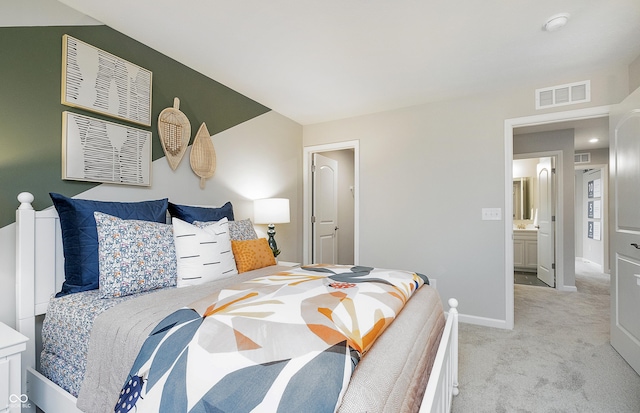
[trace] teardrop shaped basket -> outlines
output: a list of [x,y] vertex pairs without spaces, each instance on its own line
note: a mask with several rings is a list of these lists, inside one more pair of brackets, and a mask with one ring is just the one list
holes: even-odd
[[191,133],[191,126],[189,121],[185,114],[179,110],[180,100],[175,96],[173,108],[165,108],[160,114],[158,120],[158,130],[162,146],[167,160],[172,170],[176,170],[184,155],[189,144]]
[[211,178],[214,174],[216,167],[216,155],[210,135],[205,123],[203,122],[196,135],[193,142],[190,155],[190,161],[191,167],[195,174],[200,177],[200,188],[205,189],[206,179]]

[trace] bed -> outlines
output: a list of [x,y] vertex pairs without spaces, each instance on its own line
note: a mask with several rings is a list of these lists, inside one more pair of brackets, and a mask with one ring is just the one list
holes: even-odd
[[[138,292],[134,291],[110,300],[100,299],[95,291],[71,293],[59,298],[52,298],[65,284],[65,265],[60,217],[54,207],[39,212],[32,209],[33,195],[22,192],[18,197],[20,205],[16,213],[17,329],[29,339],[27,350],[23,355],[23,391],[28,397],[31,409],[39,408],[46,413],[96,411],[96,406],[112,412],[119,391],[124,389],[136,363],[152,333],[165,319],[194,302],[198,302],[246,282],[252,289],[258,280],[280,276],[312,277],[315,282],[324,282],[328,271],[329,281],[338,284],[353,280],[340,278],[345,276],[370,277],[378,273],[378,269],[355,266],[346,269],[307,267],[296,269],[276,265],[248,270],[234,276],[191,285],[187,279],[183,288],[167,287]],[[453,396],[457,394],[457,301],[450,298],[448,314],[444,314],[441,301],[435,289],[426,284],[414,290],[392,322],[366,350],[340,392],[337,411],[343,413],[369,411],[450,412]],[[50,311],[49,317],[54,320],[54,314],[63,314],[61,325],[70,321],[63,318],[70,308],[90,309],[96,303],[110,303],[97,311],[91,321],[73,329],[76,335],[65,336],[62,341],[66,343],[64,351],[78,353],[80,368],[72,368],[80,378],[56,369],[55,361],[47,360],[46,349],[39,361],[41,339],[36,320]],[[44,334],[59,336],[63,335],[45,324]],[[144,314],[143,322],[126,315],[133,313]],[[408,285],[419,281],[414,274]],[[117,355],[104,355],[108,351],[116,351]],[[348,365],[349,352],[344,357]]]

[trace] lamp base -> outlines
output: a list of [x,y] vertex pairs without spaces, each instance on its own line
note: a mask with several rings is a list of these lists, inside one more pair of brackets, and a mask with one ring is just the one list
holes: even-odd
[[277,244],[274,238],[276,233],[274,224],[269,224],[267,233],[268,235],[268,243],[273,253],[274,257],[276,257],[280,254],[280,250],[278,249]]

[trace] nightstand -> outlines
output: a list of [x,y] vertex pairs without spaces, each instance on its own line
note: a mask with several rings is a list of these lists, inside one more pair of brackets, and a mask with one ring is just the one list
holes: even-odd
[[26,348],[26,343],[29,339],[1,322],[0,324],[0,413],[17,413],[21,411],[22,404],[28,402],[27,396],[22,394],[21,385],[21,354]]
[[277,260],[277,265],[285,266],[290,267],[299,267],[300,265],[300,263],[290,262]]

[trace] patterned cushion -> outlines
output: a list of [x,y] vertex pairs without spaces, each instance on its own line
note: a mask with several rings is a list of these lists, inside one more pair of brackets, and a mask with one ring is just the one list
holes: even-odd
[[168,199],[137,202],[109,202],[89,200],[74,199],[55,193],[49,193],[60,218],[63,243],[65,278],[61,291],[57,293],[56,298],[72,293],[97,289],[99,280],[98,239],[93,211],[98,211],[125,219],[135,219],[165,223]]
[[238,272],[240,273],[269,266],[276,264],[275,258],[266,238],[257,238],[259,239],[238,241],[232,240],[231,242]]
[[192,223],[195,221],[218,221],[225,217],[230,221],[234,220],[233,209],[232,204],[229,202],[225,203],[222,207],[214,208],[191,206],[175,204],[168,202],[168,209],[171,216],[182,220],[188,223]]
[[253,224],[250,219],[244,219],[246,220],[232,221],[229,222],[229,228],[230,236],[232,240],[250,240],[258,238]]
[[[229,221],[229,234],[231,240],[244,240],[257,239],[258,237],[254,227],[250,219],[244,219],[246,220],[233,221]],[[214,222],[210,222],[194,221],[193,224],[200,228],[204,228],[209,225],[216,223]]]
[[197,285],[205,282],[238,274],[231,246],[228,228],[229,221],[225,218],[202,229],[177,218],[173,219],[174,234],[177,262],[177,286]]
[[94,213],[97,228],[98,238],[98,248],[100,275],[100,298],[107,298],[124,296],[154,289],[172,286],[176,286],[177,268],[172,225],[163,224],[138,220],[125,220],[99,212]]

